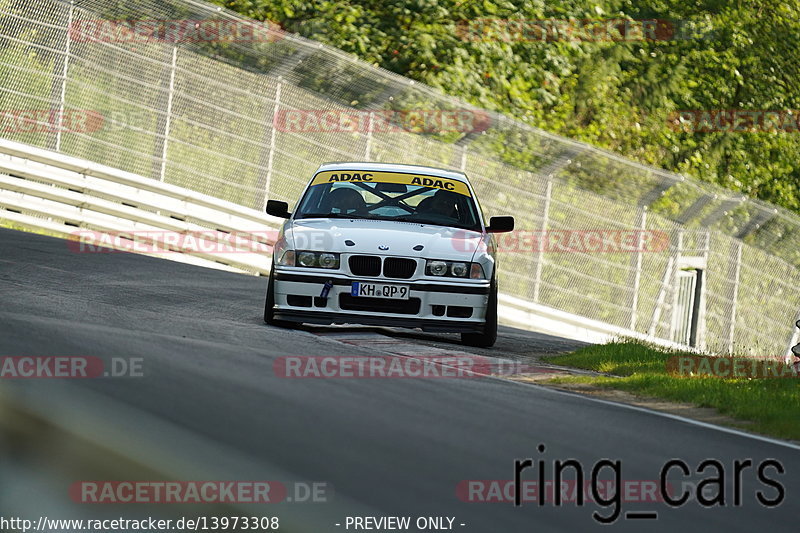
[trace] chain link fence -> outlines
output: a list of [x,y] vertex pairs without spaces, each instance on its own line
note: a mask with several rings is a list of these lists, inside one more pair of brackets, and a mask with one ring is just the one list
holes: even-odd
[[[0,0],[0,106],[3,137],[80,157],[262,210],[267,198],[293,202],[320,162],[366,160],[448,167],[466,172],[478,192],[485,214],[514,214],[519,232],[500,241],[500,286],[503,293],[655,337],[714,350],[766,357],[786,356],[800,305],[800,219],[792,213],[697,180],[639,164],[602,150],[539,130],[510,117],[477,109],[431,88],[367,64],[330,47],[244,19],[221,8],[192,0],[142,0],[132,3],[107,0]],[[568,239],[612,231],[667,237],[659,249],[648,250],[639,239],[634,251],[600,252],[590,247],[557,247],[549,239]],[[408,121],[410,111],[427,117],[467,117],[467,128],[431,128]],[[330,117],[348,117],[348,127],[330,127]]]

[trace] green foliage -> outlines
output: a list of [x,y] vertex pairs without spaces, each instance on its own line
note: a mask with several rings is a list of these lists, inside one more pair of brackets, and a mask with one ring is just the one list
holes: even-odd
[[[800,4],[778,0],[752,0],[748,2],[725,2],[718,0],[679,1],[603,0],[597,2],[522,0],[214,0],[221,5],[257,19],[277,22],[285,29],[345,50],[371,63],[439,88],[478,106],[507,113],[540,128],[605,147],[639,161],[694,176],[800,212],[800,169],[795,155],[800,152],[800,132],[702,132],[677,130],[670,122],[671,114],[680,110],[756,109],[791,110],[800,108],[800,51]],[[673,21],[674,39],[584,42],[521,40],[510,35],[503,24],[489,24],[470,34],[476,20],[493,18],[513,20],[568,19],[664,19]]]
[[800,384],[796,378],[723,378],[707,376],[688,377],[669,374],[666,369],[669,358],[674,356],[693,355],[685,352],[667,350],[636,341],[624,341],[600,345],[592,345],[570,354],[561,355],[548,359],[552,363],[614,374],[621,377],[576,377],[559,378],[550,382],[561,383],[590,383],[600,387],[624,390],[638,395],[662,398],[677,402],[687,402],[702,407],[710,407],[746,423],[741,425],[751,430],[779,437],[796,439],[800,437]]

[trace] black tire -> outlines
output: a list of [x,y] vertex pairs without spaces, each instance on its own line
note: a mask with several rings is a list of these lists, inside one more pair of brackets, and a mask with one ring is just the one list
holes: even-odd
[[274,268],[270,273],[268,280],[265,304],[264,319],[265,323],[272,326],[284,328],[290,328],[294,326],[293,323],[281,320],[276,320],[274,317]]
[[487,306],[486,317],[486,321],[482,332],[472,333],[461,333],[461,339],[462,343],[467,346],[487,348],[492,347],[495,343],[497,339],[498,318],[497,313],[497,307],[498,303],[497,296],[497,285],[493,279],[490,290]]

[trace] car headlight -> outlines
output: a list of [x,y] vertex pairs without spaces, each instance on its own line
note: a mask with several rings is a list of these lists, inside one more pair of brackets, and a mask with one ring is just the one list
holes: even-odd
[[312,252],[300,252],[297,257],[297,262],[298,266],[309,267],[315,267],[317,262],[317,256]]
[[427,260],[426,265],[426,274],[433,276],[442,276],[462,278],[481,279],[485,278],[481,265],[477,263],[455,262],[440,260]]
[[339,259],[338,254],[328,253],[322,253],[319,255],[318,262],[321,268],[338,268],[339,264]]
[[450,266],[450,271],[453,276],[458,277],[466,277],[469,271],[468,266],[464,263],[452,263]]
[[303,251],[297,253],[297,261],[296,266],[311,268],[338,269],[340,264],[340,257],[338,253],[322,252]]
[[428,275],[440,276],[444,276],[447,272],[447,263],[444,261],[428,261],[427,263],[426,270]]

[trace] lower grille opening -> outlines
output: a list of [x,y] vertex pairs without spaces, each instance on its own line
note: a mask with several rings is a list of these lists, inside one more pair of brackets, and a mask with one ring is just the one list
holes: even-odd
[[327,307],[327,298],[318,297],[314,297],[314,306],[317,307]]
[[473,308],[469,307],[457,306],[447,306],[447,316],[454,318],[468,318],[472,316],[473,312]]
[[432,305],[432,314],[435,316],[444,316],[445,312],[445,306],[441,305]]
[[312,296],[292,295],[287,295],[287,301],[288,305],[298,307],[312,307]]
[[418,314],[421,306],[421,300],[418,298],[411,298],[407,300],[398,300],[379,298],[353,297],[352,295],[344,293],[339,295],[339,305],[343,310],[405,314]]

